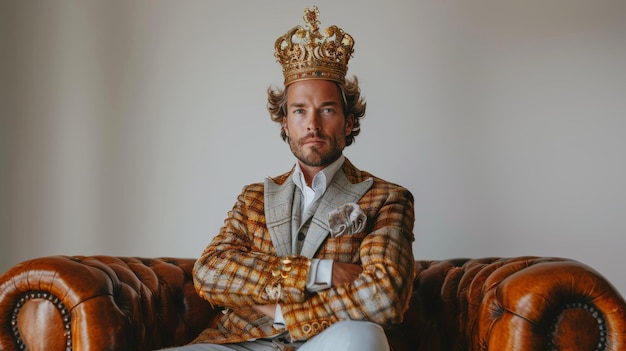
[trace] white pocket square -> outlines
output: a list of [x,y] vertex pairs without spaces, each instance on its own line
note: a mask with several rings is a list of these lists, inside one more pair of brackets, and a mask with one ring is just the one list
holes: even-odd
[[328,214],[328,223],[330,230],[331,237],[336,238],[345,235],[351,235],[359,233],[364,230],[367,218],[363,210],[355,203],[346,203]]

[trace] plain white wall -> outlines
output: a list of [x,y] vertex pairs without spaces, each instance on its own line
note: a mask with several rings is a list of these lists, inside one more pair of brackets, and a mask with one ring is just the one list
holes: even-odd
[[[295,162],[265,110],[267,86],[282,83],[280,68],[273,56],[273,41],[293,26],[302,23],[303,8],[314,3],[290,0],[254,1],[76,0],[0,1],[0,172],[0,271],[31,257],[62,254],[196,257],[217,231],[243,185],[287,170]],[[585,262],[605,275],[624,294],[626,281],[621,262],[626,231],[626,2],[618,0],[434,1],[319,1],[322,27],[337,23],[356,38],[356,52],[349,71],[359,77],[369,107],[361,134],[345,154],[358,166],[409,188],[416,198],[415,255],[421,259],[466,257],[538,255],[568,257]]]

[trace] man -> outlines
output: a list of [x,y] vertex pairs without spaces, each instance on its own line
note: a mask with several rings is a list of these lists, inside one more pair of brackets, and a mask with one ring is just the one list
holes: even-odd
[[318,9],[306,9],[304,18],[309,28],[296,27],[275,42],[276,56],[284,69],[284,90],[268,89],[268,107],[273,120],[280,123],[282,136],[298,161],[289,173],[244,188],[219,233],[204,251],[194,267],[194,281],[198,293],[213,304],[226,307],[219,327],[206,329],[192,344],[181,348],[185,350],[388,350],[384,328],[400,322],[408,306],[414,275],[414,261],[411,246],[413,239],[413,198],[408,190],[375,177],[354,167],[341,153],[360,131],[360,118],[364,117],[365,107],[356,78],[346,81],[347,64],[353,52],[353,38],[335,26],[329,27],[323,36],[318,30]]

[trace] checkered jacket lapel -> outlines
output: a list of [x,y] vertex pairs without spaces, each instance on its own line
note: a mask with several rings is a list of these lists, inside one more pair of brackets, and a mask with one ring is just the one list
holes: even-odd
[[[292,254],[292,223],[300,223],[299,211],[292,211],[294,203],[294,193],[297,189],[292,179],[293,169],[281,185],[266,177],[264,184],[264,196],[266,223],[269,233],[278,256],[286,256]],[[373,179],[369,178],[353,185],[345,174],[344,166],[350,171],[354,166],[347,162],[336,174],[325,193],[312,219],[302,248],[301,255],[312,258],[329,233],[327,221],[328,213],[349,202],[356,202],[372,187]]]
[[300,254],[309,258],[313,258],[315,254],[326,238],[330,230],[327,223],[328,213],[349,202],[357,202],[371,187],[373,183],[373,179],[369,178],[362,182],[353,184],[348,180],[342,167],[337,173],[330,184],[324,195],[320,200],[321,201],[317,210],[313,217]]
[[[276,252],[277,256],[287,256],[291,254],[292,248],[292,237],[291,233],[292,219],[292,212],[294,197],[296,186],[291,177],[293,170],[282,184],[275,183],[272,179],[266,178],[264,182],[264,197],[266,225]],[[299,211],[294,215],[299,216]]]

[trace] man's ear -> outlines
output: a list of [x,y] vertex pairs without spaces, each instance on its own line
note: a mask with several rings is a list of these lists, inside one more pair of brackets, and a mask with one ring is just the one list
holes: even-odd
[[354,125],[354,114],[351,114],[346,117],[346,126],[345,135],[347,136],[351,134],[352,133],[352,129]]
[[283,117],[282,122],[282,127],[284,131],[286,136],[289,137],[289,134],[287,124],[287,118],[285,117]]

